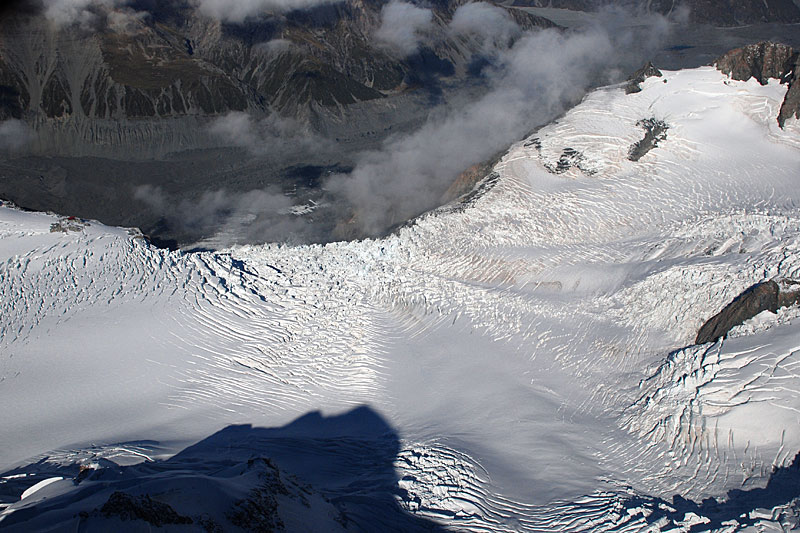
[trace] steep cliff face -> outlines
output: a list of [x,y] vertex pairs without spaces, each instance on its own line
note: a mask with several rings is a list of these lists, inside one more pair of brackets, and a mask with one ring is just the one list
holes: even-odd
[[768,42],[762,42],[732,50],[716,60],[715,65],[719,70],[728,75],[733,79],[745,81],[753,77],[762,85],[766,85],[771,77],[789,85],[778,116],[778,121],[782,128],[789,118],[800,118],[800,67],[800,52],[784,44]]

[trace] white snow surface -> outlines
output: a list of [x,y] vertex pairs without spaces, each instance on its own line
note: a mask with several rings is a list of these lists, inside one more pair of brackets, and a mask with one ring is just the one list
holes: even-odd
[[[800,450],[800,315],[792,308],[756,317],[716,344],[692,346],[699,327],[751,284],[778,277],[800,279],[800,127],[794,122],[781,131],[775,120],[786,86],[733,81],[709,66],[646,79],[640,93],[626,95],[620,86],[597,89],[559,120],[512,147],[494,169],[498,180],[470,203],[442,207],[384,239],[310,246],[241,246],[222,252],[183,253],[156,249],[122,229],[91,223],[76,231],[50,232],[58,216],[0,208],[0,472],[45,458],[58,462],[109,458],[119,463],[164,458],[232,423],[276,428],[314,410],[330,417],[364,404],[380,414],[399,435],[401,449],[394,462],[406,511],[461,531],[608,530],[685,529],[709,520],[690,512],[680,519],[655,519],[652,508],[624,503],[637,494],[670,501],[675,493],[694,501],[764,486],[774,468],[787,466]],[[637,122],[651,117],[668,124],[667,137],[636,163],[627,159],[629,147],[645,135]],[[729,527],[779,527],[798,514],[789,500]],[[581,167],[550,173],[566,147],[582,153]]]

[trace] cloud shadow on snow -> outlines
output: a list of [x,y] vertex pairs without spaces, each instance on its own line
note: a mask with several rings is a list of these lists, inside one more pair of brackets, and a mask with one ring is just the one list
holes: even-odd
[[[340,415],[327,417],[311,412],[282,427],[263,428],[232,424],[166,460],[122,466],[103,460],[98,461],[103,468],[81,472],[78,464],[59,466],[43,461],[2,474],[7,476],[22,472],[37,472],[36,477],[18,479],[17,492],[38,481],[53,476],[72,478],[75,488],[12,513],[0,525],[10,530],[35,528],[39,525],[60,524],[66,528],[105,527],[116,521],[134,516],[161,516],[162,525],[182,523],[168,520],[191,519],[193,524],[205,527],[202,521],[231,522],[239,509],[247,517],[274,514],[274,510],[294,505],[310,517],[319,516],[318,509],[328,510],[329,518],[354,531],[442,531],[439,525],[406,512],[398,503],[397,496],[408,497],[400,487],[394,465],[401,444],[398,435],[381,416],[368,407],[362,406]],[[110,514],[102,512],[113,501],[122,511]],[[249,494],[242,504],[242,492]],[[259,529],[252,524],[244,529]]]

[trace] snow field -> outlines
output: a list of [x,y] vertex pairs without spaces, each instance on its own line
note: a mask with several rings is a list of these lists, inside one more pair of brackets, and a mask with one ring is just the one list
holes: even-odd
[[[777,277],[800,278],[800,134],[793,124],[781,131],[775,120],[786,86],[732,81],[708,67],[647,79],[640,94],[625,95],[619,86],[596,90],[562,119],[512,147],[495,168],[497,183],[463,209],[444,206],[385,239],[298,247],[270,244],[191,254],[157,251],[122,231],[94,223],[80,231],[49,233],[55,217],[0,207],[0,389],[1,463],[9,467],[33,456],[78,457],[95,443],[101,451],[138,438],[159,441],[159,457],[232,423],[276,427],[315,409],[333,415],[365,403],[385,417],[402,439],[395,464],[405,510],[460,530],[489,531],[685,529],[703,516],[648,521],[660,504],[629,504],[640,495],[669,500],[674,493],[697,501],[735,488],[764,486],[773,466],[787,466],[800,449],[797,308],[757,318],[714,345],[690,346],[700,325],[753,283]],[[637,162],[627,160],[629,147],[645,135],[638,122],[652,117],[668,124],[667,138]],[[579,154],[579,165],[552,173],[567,148]],[[778,514],[758,519],[777,525]]]

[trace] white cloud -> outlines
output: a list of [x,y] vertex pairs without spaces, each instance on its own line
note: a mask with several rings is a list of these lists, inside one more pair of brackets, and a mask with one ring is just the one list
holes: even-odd
[[137,30],[142,20],[150,14],[145,11],[136,11],[128,6],[130,0],[43,0],[44,14],[45,18],[58,27],[64,27],[76,25],[84,29],[93,29],[105,25],[114,32],[121,33],[129,33]]
[[248,18],[260,16],[267,13],[283,13],[298,9],[304,9],[325,4],[334,3],[341,0],[197,0],[198,10],[205,15],[224,22],[240,23]]
[[521,30],[505,9],[483,2],[476,2],[460,6],[456,11],[448,27],[449,31],[455,35],[471,34],[477,36],[486,43],[507,46],[513,38],[519,37]]
[[95,22],[97,16],[96,12],[101,9],[109,10],[124,5],[128,0],[43,0],[44,14],[47,19],[59,26],[66,26],[74,24],[78,24],[82,26],[89,26]]
[[383,7],[381,13],[381,25],[375,33],[375,38],[378,44],[402,56],[409,56],[417,51],[426,31],[433,27],[433,12],[429,9],[421,8],[409,3],[398,0],[392,0]]
[[117,33],[132,33],[141,28],[142,21],[149,16],[149,12],[137,11],[127,8],[111,10],[107,15],[108,28]]
[[280,38],[261,43],[254,46],[254,51],[259,51],[269,56],[275,56],[290,50],[294,45],[290,40]]

